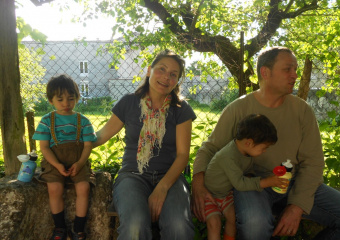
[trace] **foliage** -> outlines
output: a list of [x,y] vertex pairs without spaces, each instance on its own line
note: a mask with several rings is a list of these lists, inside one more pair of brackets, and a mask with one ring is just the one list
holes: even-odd
[[103,115],[109,113],[113,104],[116,100],[111,100],[113,99],[109,96],[105,97],[98,97],[87,99],[84,101],[80,100],[76,107],[76,111],[78,111],[84,113],[88,112],[89,113],[94,113],[99,112]]
[[[97,171],[105,171],[110,173],[113,180],[121,166],[121,161],[124,151],[125,141],[124,143],[124,138],[120,137],[124,134],[124,130],[121,130],[121,132],[117,134],[106,142],[106,143],[96,148],[92,149],[90,158],[91,162],[92,168]],[[104,126],[109,119],[103,119],[97,127],[100,128]],[[94,99],[94,103],[103,102],[99,100],[95,101]]]
[[340,9],[338,4],[334,1],[329,1],[328,5],[324,5],[320,9],[311,11],[309,15],[296,17],[295,21],[287,20],[283,21],[282,25],[282,34],[272,41],[271,44],[276,45],[284,45],[292,49],[300,59],[300,63],[307,58],[313,62],[314,75],[320,78],[319,69],[326,69],[322,72],[327,76],[326,82],[323,86],[328,92],[338,88],[340,81],[339,70],[340,60],[339,56],[340,28]]
[[223,93],[221,97],[219,99],[213,100],[211,104],[211,108],[214,110],[218,110],[220,113],[225,107],[226,106],[233,101],[238,98],[239,94],[239,93],[238,89],[234,89],[230,90],[231,89],[226,89]]
[[[129,1],[125,0],[107,1],[97,1],[83,0],[78,2],[84,6],[84,14],[80,19],[84,22],[101,13],[114,16],[117,21],[112,31],[115,37],[122,37],[124,41],[114,41],[109,50],[115,58],[112,62],[118,67],[119,61],[129,49],[135,50],[143,49],[138,57],[140,61],[150,62],[151,56],[148,52],[151,46],[156,46],[155,51],[166,48],[170,48],[185,56],[192,56],[194,52],[199,52],[209,59],[204,62],[215,61],[215,68],[207,68],[213,76],[219,74],[228,69],[240,86],[240,94],[242,90],[253,85],[253,90],[258,87],[257,83],[251,82],[250,78],[254,74],[253,65],[253,59],[260,50],[268,44],[270,40],[274,40],[279,36],[284,35],[290,24],[294,24],[297,17],[304,18],[311,12],[324,16],[331,6],[331,1],[324,0],[260,1],[256,0],[239,2],[235,0],[220,0],[204,1],[198,0],[180,1],[157,0]],[[245,53],[240,64],[240,32],[244,32],[246,42],[244,46]],[[244,71],[245,81],[239,81],[241,65],[244,65]],[[203,76],[205,70],[201,69]],[[316,32],[320,29],[312,29]]]
[[40,64],[41,58],[37,53],[23,46],[19,50],[19,64],[21,81],[20,82],[20,94],[21,94],[24,112],[32,111],[36,102],[44,96],[41,90],[43,85],[42,86],[41,82],[46,71]]
[[43,44],[46,42],[47,36],[35,29],[34,29],[28,24],[19,16],[16,20],[16,24],[18,31],[17,35],[18,37],[18,45],[20,76],[20,82],[21,95],[23,103],[24,112],[32,111],[35,103],[44,95],[41,92],[41,88],[43,87],[41,83],[45,74],[46,69],[41,66],[40,63],[42,59],[41,55],[44,53],[41,48],[35,50],[31,49],[28,49],[25,45],[21,43],[22,39],[28,36],[34,40]]
[[329,113],[330,119],[328,122],[324,122],[320,124],[320,128],[322,135],[325,159],[325,163],[324,178],[325,183],[333,187],[340,187],[340,144],[339,146],[340,138],[340,114],[337,114],[334,112]]
[[27,25],[23,18],[19,17],[17,17],[16,21],[18,30],[19,30],[17,35],[18,39],[18,43],[20,47],[22,39],[28,36],[29,36],[34,40],[40,42],[44,44],[46,42],[47,38],[48,37],[36,29],[33,29],[28,23]]
[[[91,155],[91,162],[92,168],[96,171],[102,171],[109,172],[114,180],[114,176],[115,177],[121,166],[121,161],[124,150],[123,147],[123,139],[120,138],[118,134],[116,136],[112,138],[106,143],[92,150]],[[103,153],[105,153],[104,157]]]
[[51,105],[46,97],[43,96],[36,100],[34,107],[34,111],[36,116],[40,116],[45,114],[51,111],[53,111],[53,109],[52,105]]

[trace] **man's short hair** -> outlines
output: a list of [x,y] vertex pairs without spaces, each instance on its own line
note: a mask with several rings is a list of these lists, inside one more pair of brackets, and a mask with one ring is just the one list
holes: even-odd
[[262,78],[260,70],[263,66],[267,67],[271,70],[275,64],[277,55],[281,52],[286,52],[291,54],[294,55],[294,52],[288,48],[286,47],[277,46],[273,47],[266,49],[259,54],[257,64],[257,69],[258,79],[261,80]]

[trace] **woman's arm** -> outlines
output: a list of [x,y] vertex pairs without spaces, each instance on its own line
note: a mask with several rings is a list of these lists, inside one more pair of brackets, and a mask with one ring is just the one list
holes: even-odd
[[165,175],[157,185],[153,192],[149,197],[149,206],[151,213],[152,221],[157,221],[159,216],[168,191],[170,188],[178,178],[188,163],[189,157],[191,138],[192,121],[191,119],[187,121],[176,126],[176,147],[177,151],[176,154],[176,158],[171,166]]
[[116,134],[123,128],[124,124],[115,114],[112,114],[112,115],[108,121],[104,126],[104,127],[97,132],[96,133],[97,137],[97,141],[93,143],[93,148],[94,148],[105,143],[106,142]]

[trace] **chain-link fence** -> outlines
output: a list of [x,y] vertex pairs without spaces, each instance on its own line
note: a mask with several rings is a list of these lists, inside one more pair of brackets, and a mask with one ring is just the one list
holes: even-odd
[[[111,108],[115,101],[121,98],[124,94],[134,92],[139,83],[133,79],[137,76],[144,77],[146,68],[142,70],[140,62],[136,61],[139,51],[130,49],[126,52],[124,60],[120,61],[118,68],[110,65],[114,58],[109,52],[105,50],[109,42],[103,41],[76,42],[72,41],[48,42],[43,46],[39,43],[31,41],[27,41],[19,48],[21,80],[22,84],[21,93],[25,112],[31,111],[35,112],[35,125],[39,121],[42,115],[52,110],[45,96],[45,83],[53,76],[65,73],[69,75],[78,83],[81,94],[81,98],[75,110],[83,113],[89,117],[96,130],[100,129],[103,123],[111,114]],[[197,114],[197,118],[194,122],[194,127],[198,130],[192,140],[193,146],[200,146],[212,130],[221,112],[226,105],[238,97],[238,88],[230,88],[233,77],[226,71],[223,78],[217,79],[210,76],[203,83],[199,71],[193,71],[197,74],[191,78],[187,77],[182,84],[182,93],[189,101]],[[318,120],[323,121],[328,118],[327,112],[332,111],[339,112],[339,108],[330,103],[339,102],[339,98],[332,90],[321,96],[317,92],[326,87],[327,75],[325,69],[313,66],[309,92],[307,100],[315,111]],[[100,153],[105,157],[106,154],[104,150]],[[298,89],[297,83],[296,90],[295,95]]]

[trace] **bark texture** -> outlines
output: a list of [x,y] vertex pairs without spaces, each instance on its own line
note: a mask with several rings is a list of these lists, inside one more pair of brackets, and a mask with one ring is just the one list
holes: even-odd
[[[16,180],[17,174],[0,178],[0,235],[2,240],[26,240],[47,239],[51,236],[54,226],[53,220],[50,211],[46,184],[39,182],[35,179],[29,183],[24,183]],[[107,240],[112,239],[113,229],[111,229],[111,219],[107,213],[107,209],[112,199],[112,179],[109,173],[106,172],[102,173],[96,173],[96,187],[91,186],[90,197],[90,202],[88,214],[88,218],[85,231],[89,240]],[[75,215],[75,203],[76,195],[74,187],[71,185],[66,188],[64,196],[65,200],[65,213],[66,223],[69,229],[72,229]]]

